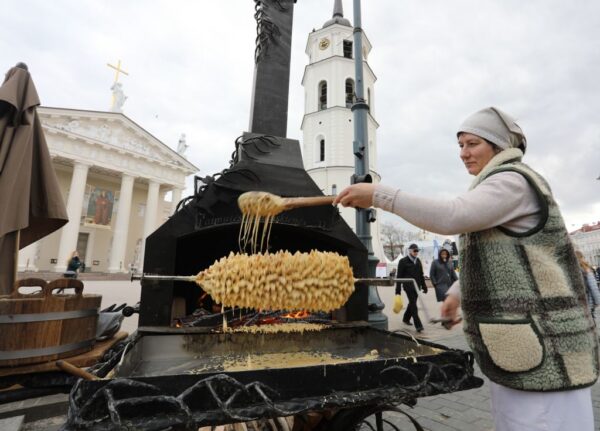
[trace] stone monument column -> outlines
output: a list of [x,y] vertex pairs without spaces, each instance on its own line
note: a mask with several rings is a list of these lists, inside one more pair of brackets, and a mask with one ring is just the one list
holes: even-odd
[[87,178],[87,176],[90,165],[79,162],[75,162],[73,172],[67,203],[67,212],[69,221],[66,225],[62,227],[56,265],[54,270],[57,272],[63,272],[66,270],[67,262],[77,245],[78,234],[81,221],[81,216]]
[[257,23],[257,33],[255,53],[254,88],[252,95],[249,131],[253,133],[266,134],[281,137],[286,137],[287,125],[291,47],[294,0],[255,0],[257,6],[255,16]]
[[140,265],[143,269],[144,262],[145,246],[146,238],[156,229],[156,225],[160,184],[154,180],[149,179],[149,182],[144,224],[143,242],[140,261]]
[[22,249],[19,251],[18,264],[18,271],[38,271],[37,262],[40,241],[37,241]]
[[122,178],[116,220],[114,230],[108,272],[127,272],[128,270],[124,261],[128,235],[128,229],[130,220],[131,206],[134,182],[134,177],[123,173]]

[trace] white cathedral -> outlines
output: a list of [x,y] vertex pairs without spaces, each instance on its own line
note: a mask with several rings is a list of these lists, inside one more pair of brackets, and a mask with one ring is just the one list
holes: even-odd
[[[306,49],[309,60],[302,81],[305,91],[305,102],[304,115],[301,127],[303,134],[303,155],[305,169],[325,194],[334,195],[350,184],[350,178],[354,174],[353,133],[353,116],[351,109],[354,99],[355,87],[354,78],[355,70],[353,54],[353,28],[349,20],[343,17],[342,0],[335,0],[332,18],[325,22],[322,28],[313,31],[309,34]],[[376,170],[377,151],[376,132],[379,125],[374,117],[374,85],[376,78],[367,61],[371,49],[371,45],[363,30],[363,55],[364,93],[370,109],[367,122],[368,130],[369,170],[374,182],[380,182],[380,176]],[[385,263],[385,257],[380,239],[379,220],[371,224],[371,231],[374,254],[381,262]],[[355,210],[351,208],[340,208],[343,217],[350,227],[355,228]]]
[[[64,272],[70,255],[76,250],[89,272],[125,273],[142,267],[145,238],[172,214],[185,188],[185,178],[199,170],[185,158],[182,151],[176,152],[118,110],[112,112],[46,107],[39,107],[38,111],[60,188],[66,204],[69,222],[59,230],[21,250],[19,254],[18,271]],[[186,146],[184,136],[179,144],[180,150]]]

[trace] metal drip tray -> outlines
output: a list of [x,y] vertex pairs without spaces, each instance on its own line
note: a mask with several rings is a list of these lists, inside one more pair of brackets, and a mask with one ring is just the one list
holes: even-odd
[[343,364],[355,364],[367,362],[381,362],[389,366],[398,361],[413,361],[438,355],[445,352],[445,348],[422,344],[418,344],[410,338],[387,332],[371,330],[365,327],[349,328],[330,327],[322,330],[299,333],[192,333],[176,335],[145,335],[136,344],[116,371],[116,377],[140,377],[188,374],[209,374],[213,373],[311,367],[322,367],[325,374],[327,367]]

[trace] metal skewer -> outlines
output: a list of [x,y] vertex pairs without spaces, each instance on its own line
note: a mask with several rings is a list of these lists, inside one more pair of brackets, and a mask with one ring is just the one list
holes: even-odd
[[[166,275],[142,274],[131,274],[131,281],[157,280],[158,281],[174,281],[197,282],[197,275],[188,276]],[[375,286],[393,286],[398,282],[414,282],[414,280],[409,278],[360,278],[353,281],[356,283],[360,283]]]
[[142,281],[147,280],[170,281],[177,281],[196,282],[197,277],[196,275],[188,276],[164,275],[144,274],[131,274],[131,281],[138,281],[136,280]]

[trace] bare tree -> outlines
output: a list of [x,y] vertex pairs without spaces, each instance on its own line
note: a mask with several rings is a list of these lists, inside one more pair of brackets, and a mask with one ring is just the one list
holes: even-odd
[[404,237],[406,236],[406,232],[401,229],[397,224],[390,222],[383,221],[380,227],[382,245],[385,253],[388,258],[393,261],[395,258],[403,253],[404,243]]

